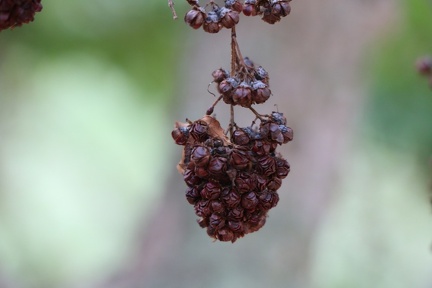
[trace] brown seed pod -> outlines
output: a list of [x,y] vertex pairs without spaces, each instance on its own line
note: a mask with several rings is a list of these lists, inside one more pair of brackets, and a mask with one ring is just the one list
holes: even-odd
[[219,12],[220,20],[223,27],[230,29],[236,25],[239,21],[239,13],[236,11],[223,7],[219,10]]
[[256,175],[252,173],[246,172],[241,172],[239,173],[238,173],[236,178],[235,181],[235,185],[237,190],[240,194],[255,190],[257,184],[256,179]]
[[252,101],[257,104],[261,104],[267,101],[271,95],[271,91],[265,83],[259,80],[251,83],[252,89],[253,90],[252,97]]
[[244,234],[244,227],[243,222],[239,221],[232,220],[228,220],[228,228],[232,230],[235,234],[240,235],[239,237],[242,237]]
[[281,125],[279,126],[282,133],[284,139],[283,142],[285,144],[293,140],[293,130],[291,128],[284,125]]
[[278,15],[273,14],[271,10],[269,9],[265,9],[263,15],[262,20],[270,24],[274,24],[279,21],[280,21],[281,17]]
[[224,225],[225,227],[225,220],[220,214],[214,213],[209,217],[209,226],[214,229],[217,230],[221,229]]
[[288,15],[290,13],[291,9],[290,4],[289,6],[289,1],[285,1],[281,0],[283,1],[272,1],[271,12],[272,14],[277,16],[284,17]]
[[234,242],[236,238],[235,237],[234,233],[230,230],[226,228],[223,228],[219,230],[216,235],[215,235],[218,240],[223,241],[230,241]]
[[257,205],[258,205],[259,201],[256,195],[253,191],[250,192],[242,195],[242,199],[241,204],[244,209],[250,210],[254,210]]
[[272,148],[271,144],[267,141],[259,140],[254,140],[252,146],[252,151],[257,154],[255,155],[261,156],[270,154],[270,152]]
[[261,66],[260,66],[255,69],[254,77],[255,75],[256,80],[262,81],[264,84],[269,85],[269,76],[267,71]]
[[199,200],[201,199],[200,194],[197,188],[195,187],[189,187],[186,191],[186,198],[189,203],[193,205],[194,204]]
[[201,167],[205,167],[209,163],[210,157],[210,149],[206,147],[201,145],[196,145],[192,150],[191,156],[191,160],[195,165],[196,166]]
[[274,158],[270,156],[263,156],[257,159],[256,168],[259,173],[264,176],[269,177],[275,173],[276,173],[276,162]]
[[200,200],[196,202],[194,206],[196,215],[200,217],[207,217],[211,215],[211,209],[208,200]]
[[190,169],[186,169],[183,175],[185,183],[190,187],[194,187],[201,183],[201,179],[195,175],[194,171]]
[[200,193],[203,199],[214,200],[219,198],[221,191],[221,187],[218,182],[210,181],[211,182],[207,182],[203,187]]
[[230,8],[235,11],[239,13],[242,12],[243,8],[243,4],[238,0],[225,0],[225,7]]
[[249,143],[250,139],[247,133],[242,129],[236,129],[233,133],[232,139],[235,144],[243,146],[247,145]]
[[190,134],[193,138],[194,139],[199,142],[203,142],[209,137],[208,130],[208,124],[204,121],[200,120],[196,120],[192,125],[190,132]]
[[215,177],[220,177],[224,175],[227,169],[227,159],[223,157],[212,157],[210,161],[208,166],[208,170],[211,175]]
[[206,15],[205,11],[200,7],[196,7],[196,6],[191,9],[191,10],[187,12],[184,18],[184,21],[190,26],[194,29],[198,29],[203,25],[205,21]]
[[220,23],[220,19],[217,12],[215,11],[211,11],[207,13],[207,17],[205,19],[203,26],[204,31],[205,31],[209,33],[218,33],[221,29],[222,25]]
[[222,192],[221,198],[228,208],[233,208],[239,205],[241,201],[241,198],[234,188],[224,188]]
[[210,204],[211,210],[213,213],[223,213],[225,209],[225,208],[222,202],[217,200],[212,200]]
[[217,83],[219,83],[225,79],[229,77],[229,75],[227,71],[222,68],[220,68],[212,72],[213,81]]
[[290,170],[290,166],[287,160],[286,160],[282,158],[276,157],[276,174],[278,178],[283,179],[289,174]]
[[244,215],[244,211],[243,207],[239,206],[236,207],[228,211],[228,217],[229,219],[240,220],[242,219]]
[[250,107],[252,104],[252,90],[250,86],[245,82],[243,82],[233,91],[232,96],[233,102],[243,107]]
[[258,13],[256,2],[256,0],[245,0],[243,8],[243,14],[247,16],[256,16]]
[[261,213],[259,210],[258,212],[254,213],[251,215],[250,215],[248,223],[249,224],[248,227],[247,233],[251,233],[259,230],[265,224],[266,220],[266,215]]
[[238,170],[242,170],[247,168],[251,163],[251,162],[246,152],[238,149],[234,149],[231,154],[230,161],[230,165],[234,168]]
[[278,190],[281,186],[282,184],[282,180],[280,178],[274,177],[267,182],[267,188],[274,191]]

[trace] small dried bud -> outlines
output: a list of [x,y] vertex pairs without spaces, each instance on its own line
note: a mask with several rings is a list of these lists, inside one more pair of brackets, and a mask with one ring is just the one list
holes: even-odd
[[222,200],[224,201],[228,208],[233,208],[237,206],[238,206],[241,201],[241,198],[239,194],[233,189],[225,188],[222,192]]
[[274,123],[268,122],[266,123],[261,125],[260,129],[261,135],[263,139],[267,139],[274,142],[281,144],[284,142],[284,138],[280,128],[279,125],[278,125]]
[[226,0],[225,3],[225,7],[230,8],[235,11],[239,13],[242,12],[243,8],[243,7],[242,3],[238,0]]
[[207,17],[205,19],[203,26],[204,31],[208,32],[209,33],[218,33],[221,29],[220,19],[218,15],[215,11],[211,11],[207,13]]
[[268,23],[270,24],[274,24],[279,21],[281,19],[279,15],[272,14],[271,10],[267,9],[263,11],[265,12],[264,13],[262,19],[263,20]]
[[187,12],[184,18],[184,21],[190,26],[194,29],[199,29],[204,23],[204,22],[206,15],[202,8],[194,7],[193,8],[193,9]]
[[235,238],[234,233],[230,230],[226,228],[222,228],[224,229],[220,229],[217,233],[216,238],[221,241],[235,241]]
[[192,151],[191,158],[195,165],[199,167],[204,167],[209,163],[210,157],[210,149],[206,147],[202,146],[195,146]]
[[227,95],[228,97],[233,90],[234,89],[238,86],[238,82],[233,78],[229,77],[223,80],[222,80],[218,86],[218,90],[220,94]]
[[252,103],[252,92],[251,88],[246,82],[242,82],[234,91],[232,95],[232,98],[235,104],[241,105],[243,107],[250,107]]
[[235,144],[239,145],[244,146],[248,144],[250,140],[248,134],[242,129],[238,129],[234,131],[233,134],[232,140],[234,143]]
[[221,21],[222,26],[223,26],[226,28],[230,29],[236,25],[239,21],[239,13],[236,11],[223,7],[219,10],[219,13]]
[[219,198],[221,191],[221,186],[216,182],[207,182],[203,187],[200,193],[202,197],[202,198],[212,200]]
[[255,64],[254,63],[249,57],[244,57],[244,62],[249,71],[254,71]]
[[259,66],[255,71],[255,77],[256,79],[261,81],[266,84],[269,85],[269,76],[267,71],[261,66]]
[[272,121],[278,124],[279,125],[285,125],[286,123],[286,119],[283,115],[283,113],[276,112],[272,112],[271,117]]
[[253,91],[252,96],[252,100],[257,104],[261,104],[267,101],[269,98],[271,94],[271,91],[266,84],[261,81],[256,81],[251,83]]
[[187,169],[186,169],[183,175],[185,183],[190,187],[193,187],[199,184],[200,184],[201,180],[200,178],[196,176],[193,170]]
[[211,211],[209,203],[209,201],[205,200],[201,200],[197,202],[196,202],[194,206],[195,212],[197,216],[202,217],[208,217],[210,214],[211,216]]
[[221,68],[214,71],[213,70],[212,76],[214,80],[214,82],[219,83],[223,80],[229,77],[229,75],[227,71]]
[[241,220],[243,217],[244,213],[244,209],[242,207],[238,206],[234,208],[230,210],[229,210],[228,214],[228,218],[230,219]]
[[230,161],[231,166],[238,170],[242,170],[248,167],[250,163],[250,159],[248,157],[246,152],[236,149],[232,151]]
[[225,226],[225,220],[221,215],[214,213],[209,217],[209,226],[214,229],[217,230]]
[[214,213],[223,213],[224,211],[224,206],[220,201],[214,200],[212,200],[210,205],[211,209]]
[[272,146],[271,148],[271,144],[266,141],[259,140],[255,140],[254,142],[253,140],[252,151],[255,153],[259,156],[267,155],[270,153]]
[[189,187],[186,191],[186,198],[189,203],[193,205],[194,204],[199,200],[200,200],[200,194],[198,190],[194,187]]
[[255,0],[245,0],[245,2],[243,8],[243,14],[247,16],[255,16],[257,15],[257,11],[256,2]]
[[293,140],[293,130],[291,128],[284,125],[280,125],[279,127],[284,139],[283,142],[285,144]]
[[191,6],[197,5],[195,6],[199,6],[199,1],[197,0],[187,0],[188,4],[193,5]]
[[277,157],[276,160],[276,174],[278,178],[283,179],[288,175],[290,171],[290,167],[289,163],[285,159]]
[[256,189],[258,192],[265,191],[263,190],[267,189],[267,177],[266,177],[263,175],[257,174],[256,176],[256,180],[257,186],[256,184]]
[[266,220],[266,215],[264,214],[263,216],[262,214],[258,212],[251,215],[248,222],[249,225],[248,230],[249,233],[257,231],[265,224]]
[[268,189],[276,191],[277,190],[281,187],[282,183],[282,180],[280,178],[274,177],[268,181],[267,184]]
[[235,180],[235,185],[237,189],[240,194],[255,190],[257,185],[256,180],[256,175],[254,174],[249,173],[245,172],[239,172]]
[[200,120],[193,122],[190,132],[190,134],[196,141],[203,142],[209,137],[208,132],[208,124],[205,122],[201,120]]
[[259,201],[255,193],[251,191],[251,192],[242,195],[242,199],[241,204],[243,208],[248,210],[252,210],[258,205]]
[[270,156],[263,156],[259,158],[258,158],[256,170],[260,172],[259,173],[267,177],[271,176],[272,174],[276,173],[276,162],[274,158]]
[[220,177],[224,175],[227,169],[227,159],[222,157],[214,157],[210,160],[208,168],[210,174],[216,177]]
[[291,9],[290,5],[289,5],[288,1],[272,1],[272,8],[271,13],[274,15],[284,17],[288,15],[290,13]]
[[190,126],[186,126],[188,127],[179,127],[173,130],[171,134],[172,137],[177,145],[184,145],[187,143],[189,136],[189,132]]
[[240,221],[229,220],[228,223],[228,228],[230,228],[233,232],[237,234],[241,234],[242,237],[244,233],[244,227],[242,222]]
[[195,175],[198,177],[204,179],[202,178],[207,178],[209,177],[209,173],[206,167],[201,167],[195,166],[194,169]]

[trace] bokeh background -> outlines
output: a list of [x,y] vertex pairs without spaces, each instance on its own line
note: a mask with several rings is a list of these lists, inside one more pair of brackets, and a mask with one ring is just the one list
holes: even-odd
[[[432,52],[432,2],[427,0],[360,0],[292,1],[292,14],[272,27],[257,18],[242,17],[237,29],[239,43],[243,53],[270,72],[273,97],[258,111],[266,113],[276,109],[284,113],[295,132],[295,140],[280,150],[293,167],[279,192],[281,200],[262,229],[234,243],[213,242],[196,223],[193,208],[184,199],[185,185],[175,167],[180,157],[181,147],[174,145],[170,135],[174,121],[200,118],[214,100],[207,90],[211,72],[220,67],[229,67],[229,31],[224,30],[215,35],[189,29],[181,19],[189,7],[180,0],[175,1],[180,20],[174,21],[165,0],[65,1],[43,0],[44,10],[37,15],[34,23],[0,33],[0,288],[95,288],[212,287],[367,288],[432,288],[432,215],[429,200],[432,187],[432,92],[426,80],[416,74],[414,63],[418,57]],[[221,104],[214,111],[222,123],[227,123],[228,108]],[[247,125],[253,116],[237,110],[237,123]]]

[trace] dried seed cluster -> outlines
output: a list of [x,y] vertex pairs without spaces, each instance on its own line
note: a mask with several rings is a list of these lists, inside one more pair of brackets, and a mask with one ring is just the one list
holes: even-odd
[[423,57],[418,59],[416,63],[416,67],[419,73],[429,79],[429,84],[432,88],[432,58],[429,56],[425,56]]
[[215,84],[216,82],[218,92],[223,96],[223,100],[226,104],[237,105],[248,108],[253,104],[261,104],[267,101],[271,95],[271,91],[269,88],[269,77],[267,72],[262,66],[255,67],[254,63],[247,57],[243,61],[243,69],[236,71],[234,76],[231,77],[229,73],[222,68],[215,70],[212,74]]
[[24,23],[28,23],[34,20],[34,16],[36,12],[40,12],[42,9],[41,0],[0,0],[0,31],[18,26],[20,26]]
[[286,126],[286,120],[282,113],[274,112],[265,120],[261,121],[259,127],[253,127],[237,128],[233,133],[230,141],[225,135],[218,121],[210,115],[196,121],[187,123],[176,123],[176,127],[172,132],[172,137],[178,145],[184,146],[184,154],[178,166],[179,171],[183,174],[184,180],[187,185],[186,196],[188,202],[194,206],[195,212],[199,218],[198,223],[203,228],[207,228],[208,235],[221,241],[234,241],[248,233],[257,231],[265,224],[268,211],[277,205],[279,198],[277,191],[290,170],[290,164],[276,152],[277,146],[293,140],[293,130]]
[[[242,13],[247,16],[253,16],[260,15],[265,22],[272,24],[274,24],[290,13],[291,9],[289,2],[292,0],[246,0],[242,1],[238,0],[224,0],[225,5],[221,7],[212,1],[203,7],[199,5],[198,0],[186,0],[192,6],[191,10],[187,12],[184,19],[186,23],[195,29],[203,28],[207,33],[217,33],[223,28],[233,28],[239,21],[239,14]],[[212,8],[208,11],[206,11],[206,7],[210,7]]]
[[[195,29],[203,28],[206,32],[216,33],[223,28],[231,29],[231,71],[220,68],[212,72],[213,81],[219,94],[216,100],[201,119],[184,123],[177,122],[172,134],[175,143],[184,147],[182,157],[177,167],[188,187],[186,191],[186,199],[194,208],[200,226],[206,229],[208,235],[217,240],[234,242],[245,235],[259,230],[266,222],[268,211],[277,205],[279,199],[278,190],[290,170],[290,165],[276,150],[278,146],[293,141],[293,130],[286,125],[286,119],[282,113],[260,114],[251,106],[265,103],[272,94],[269,85],[269,75],[263,67],[257,66],[247,57],[243,57],[237,41],[236,28],[241,13],[248,16],[262,15],[264,21],[273,24],[290,13],[289,0],[225,0],[223,8],[211,0],[204,6],[200,6],[197,0],[186,0],[193,8],[185,15],[185,22]],[[222,101],[230,107],[230,120],[228,128],[225,132],[217,120],[212,116],[215,106]],[[234,119],[234,105],[250,110],[256,116],[248,127],[239,128]],[[171,0],[169,5],[173,13],[173,18],[177,17]]]

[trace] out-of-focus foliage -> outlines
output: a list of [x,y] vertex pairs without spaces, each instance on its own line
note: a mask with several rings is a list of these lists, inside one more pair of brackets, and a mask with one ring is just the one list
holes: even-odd
[[375,64],[370,76],[373,80],[366,118],[368,122],[368,126],[374,138],[391,147],[399,149],[408,149],[418,154],[424,162],[432,152],[432,92],[426,80],[418,75],[414,67],[416,59],[426,54],[432,54],[432,2],[423,0],[401,1],[401,9],[403,17],[395,30],[393,30],[373,59]]
[[171,120],[164,117],[175,82],[174,75],[177,59],[176,54],[182,49],[178,42],[178,21],[174,22],[165,1],[150,0],[108,1],[65,1],[43,0],[43,12],[37,14],[34,22],[22,27],[0,33],[0,266],[7,278],[21,282],[22,287],[61,287],[75,283],[95,281],[117,268],[128,253],[138,221],[150,214],[163,190],[157,180],[163,172],[165,160],[169,155]]

